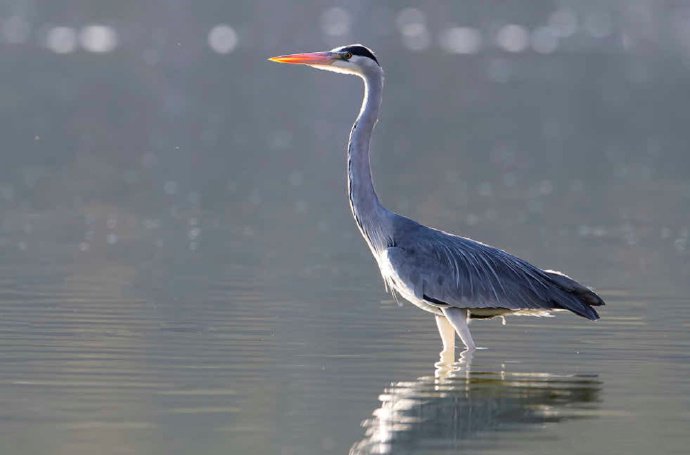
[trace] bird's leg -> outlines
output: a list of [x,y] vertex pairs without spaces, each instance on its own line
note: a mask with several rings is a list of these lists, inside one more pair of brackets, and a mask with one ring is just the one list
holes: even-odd
[[447,319],[454,328],[460,338],[466,347],[467,350],[475,350],[476,346],[473,340],[468,327],[469,313],[467,309],[463,309],[450,307],[442,309],[443,313]]
[[440,364],[450,364],[454,361],[455,343],[455,330],[447,318],[441,315],[435,315],[436,322],[443,345],[443,349],[440,354]]

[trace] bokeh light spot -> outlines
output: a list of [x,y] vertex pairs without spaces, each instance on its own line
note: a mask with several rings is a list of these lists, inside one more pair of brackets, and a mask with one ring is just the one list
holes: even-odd
[[513,24],[509,24],[501,28],[496,35],[496,42],[499,47],[508,52],[522,52],[527,48],[529,40],[529,34],[525,27]]
[[220,54],[226,54],[234,51],[238,43],[238,36],[235,30],[230,26],[226,24],[220,24],[213,27],[208,34],[208,43],[212,50]]
[[77,33],[73,28],[67,27],[59,26],[50,29],[47,33],[46,38],[46,47],[52,51],[59,54],[64,54],[74,52],[77,46]]
[[439,39],[440,45],[444,50],[450,53],[461,54],[475,54],[480,50],[481,44],[481,35],[479,31],[470,27],[451,27],[442,32]]
[[321,17],[321,27],[324,34],[332,36],[341,36],[345,35],[350,31],[351,23],[351,18],[349,13],[341,7],[334,7],[326,10]]
[[103,25],[90,25],[83,28],[79,35],[79,41],[82,47],[89,52],[100,53],[107,53],[112,51],[117,47],[118,41],[118,37],[116,32],[112,27]]
[[423,12],[415,8],[406,8],[398,13],[396,20],[397,27],[402,36],[403,44],[409,49],[415,51],[421,51],[427,49],[431,43],[431,37],[426,25],[426,18]]

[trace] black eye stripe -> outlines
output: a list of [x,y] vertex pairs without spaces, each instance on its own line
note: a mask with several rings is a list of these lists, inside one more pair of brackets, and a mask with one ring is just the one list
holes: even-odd
[[348,52],[354,55],[365,57],[367,57],[373,60],[378,64],[380,64],[374,54],[370,50],[363,46],[359,45],[351,45],[353,46],[348,46],[341,49],[342,52]]

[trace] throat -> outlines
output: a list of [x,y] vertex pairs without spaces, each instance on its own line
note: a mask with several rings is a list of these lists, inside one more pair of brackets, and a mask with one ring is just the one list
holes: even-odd
[[368,158],[366,166],[361,163],[362,158],[351,151],[348,155],[348,196],[353,216],[360,231],[367,242],[372,252],[378,252],[385,248],[388,242],[385,234],[386,228],[386,211],[381,204],[375,191],[368,166]]
[[348,177],[348,196],[352,212],[356,222],[363,234],[367,237],[367,232],[372,227],[369,226],[376,216],[381,206],[378,196],[375,191],[372,180],[368,156],[361,156],[361,152],[354,151],[352,142],[349,147],[347,163]]

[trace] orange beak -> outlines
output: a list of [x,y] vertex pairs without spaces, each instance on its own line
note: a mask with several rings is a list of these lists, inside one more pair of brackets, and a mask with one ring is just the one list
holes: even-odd
[[272,57],[268,59],[268,60],[280,63],[314,65],[329,65],[338,59],[337,54],[329,52],[317,52],[313,53],[308,53],[294,54]]

